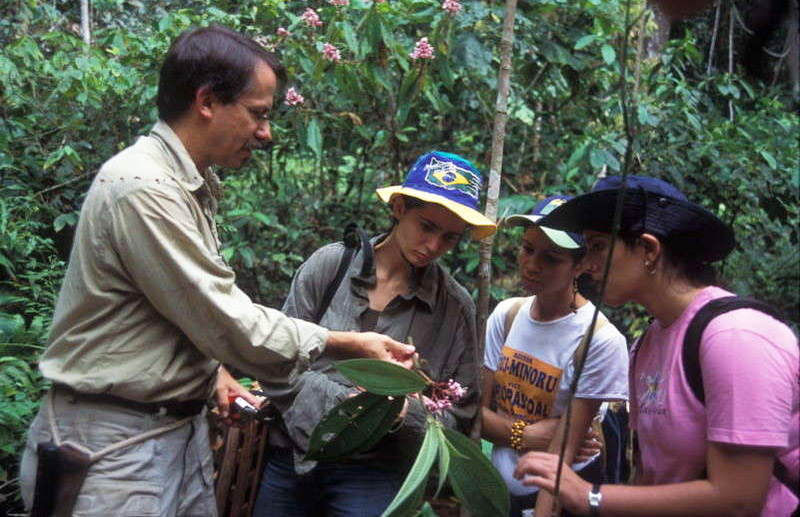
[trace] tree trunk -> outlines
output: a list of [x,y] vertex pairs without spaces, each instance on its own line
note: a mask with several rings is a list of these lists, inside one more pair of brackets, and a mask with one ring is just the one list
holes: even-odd
[[[734,37],[735,15],[735,7],[734,0],[730,0],[729,15],[728,47],[728,72],[729,76],[732,76],[734,69]],[[734,113],[733,98],[728,100],[729,119],[732,123],[734,120]]]
[[718,0],[716,8],[714,23],[712,32],[712,36],[710,44],[707,67],[707,75],[710,75],[714,67],[714,62],[716,47],[716,41],[718,33],[721,12],[722,6],[722,0]]
[[80,0],[81,18],[81,33],[83,41],[88,47],[91,43],[91,14],[90,9],[89,0]]
[[[508,116],[507,105],[509,90],[510,77],[512,66],[511,61],[514,33],[514,22],[517,4],[516,0],[507,0],[505,17],[500,44],[500,67],[498,75],[498,88],[493,131],[491,160],[485,214],[492,221],[496,221],[499,191],[501,178],[505,131]],[[491,278],[491,257],[494,238],[490,237],[481,242],[479,255],[480,259],[478,272],[479,286],[479,293],[477,311],[478,335],[483,351],[485,321],[488,313],[489,295],[489,289]]]
[[658,58],[663,48],[669,39],[672,21],[666,13],[658,6],[653,4],[649,4],[651,8],[657,26],[657,30],[653,37],[649,39],[647,46],[647,55],[648,59]]
[[792,93],[796,106],[800,101],[800,28],[799,24],[800,16],[800,6],[797,0],[793,0],[791,3],[789,21],[787,32],[787,38],[789,74],[792,85]]
[[634,79],[633,94],[632,96],[634,105],[638,105],[638,95],[640,86],[641,72],[641,67],[644,51],[644,44],[646,25],[648,14],[645,7],[639,18],[639,21],[637,31],[637,50],[635,60],[635,74]]

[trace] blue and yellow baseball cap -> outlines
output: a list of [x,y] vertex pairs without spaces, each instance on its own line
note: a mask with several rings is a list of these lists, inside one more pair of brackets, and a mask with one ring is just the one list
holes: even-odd
[[540,201],[533,208],[529,214],[516,214],[506,217],[504,222],[508,226],[525,226],[534,225],[538,226],[553,243],[560,247],[568,249],[576,249],[581,247],[583,243],[583,239],[581,235],[551,228],[542,225],[540,220],[551,212],[571,199],[569,196],[554,195]]
[[421,156],[410,169],[402,185],[380,188],[375,191],[383,202],[389,203],[394,196],[400,194],[443,206],[472,226],[472,238],[476,241],[492,235],[496,230],[496,225],[479,211],[479,198],[482,186],[482,177],[471,162],[455,154],[438,151],[434,151]]

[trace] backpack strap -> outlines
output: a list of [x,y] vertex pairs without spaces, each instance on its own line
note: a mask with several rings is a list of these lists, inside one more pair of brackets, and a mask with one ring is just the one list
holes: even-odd
[[[780,311],[768,304],[752,298],[735,296],[729,296],[712,300],[699,309],[689,324],[683,341],[682,358],[682,363],[687,382],[698,401],[705,405],[705,396],[699,359],[699,351],[702,334],[711,320],[720,315],[734,310],[746,308],[756,310],[771,316],[779,321],[783,320]],[[775,457],[772,474],[796,495],[800,496],[796,483],[792,481],[789,470]],[[701,474],[701,478],[708,477],[705,470]]]
[[321,302],[316,311],[314,322],[319,323],[329,307],[333,297],[338,289],[353,258],[359,246],[364,256],[360,275],[365,276],[369,274],[373,267],[374,259],[374,252],[366,232],[354,223],[349,223],[345,229],[343,240],[345,248],[339,262],[337,270],[333,279],[326,289]]
[[696,398],[705,405],[705,397],[699,359],[699,351],[702,334],[712,319],[726,312],[744,308],[754,309],[769,315],[778,320],[782,320],[780,312],[769,304],[747,297],[730,296],[712,300],[703,306],[692,319],[687,328],[683,343],[682,356],[683,367],[687,382]]
[[516,297],[511,299],[514,301],[510,309],[506,314],[504,322],[503,333],[503,344],[507,340],[512,324],[520,310],[523,305],[528,298],[526,297]]

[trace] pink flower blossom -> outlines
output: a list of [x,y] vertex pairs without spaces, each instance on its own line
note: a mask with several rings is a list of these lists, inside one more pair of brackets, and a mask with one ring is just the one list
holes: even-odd
[[319,27],[324,25],[319,16],[315,10],[311,8],[306,8],[306,9],[301,16],[301,19],[310,27]]
[[467,389],[463,387],[456,381],[450,379],[446,382],[437,382],[433,384],[430,397],[423,397],[423,402],[426,408],[432,412],[441,412],[452,407],[454,403],[460,400],[466,394]]
[[304,103],[304,98],[294,87],[290,87],[286,93],[284,102],[286,105],[293,106],[299,105]]
[[291,34],[287,29],[283,27],[279,27],[276,31],[276,35],[283,37],[287,37],[291,35]]
[[349,0],[328,0],[328,3],[335,6],[345,6],[349,5]]
[[444,0],[441,5],[442,9],[449,13],[451,15],[456,15],[462,8],[462,4],[459,3],[458,0]]
[[416,42],[414,50],[408,55],[412,60],[423,59],[434,59],[434,51],[433,47],[429,44],[427,36],[422,38]]
[[329,43],[324,43],[323,48],[323,59],[329,60],[335,62],[339,62],[341,59],[340,51],[333,45]]

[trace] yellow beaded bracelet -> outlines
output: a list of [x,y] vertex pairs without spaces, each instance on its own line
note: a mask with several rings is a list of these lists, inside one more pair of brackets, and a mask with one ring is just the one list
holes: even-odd
[[522,448],[522,443],[523,431],[526,426],[526,422],[522,420],[517,420],[513,422],[511,427],[510,442],[512,448],[518,452],[521,452]]

